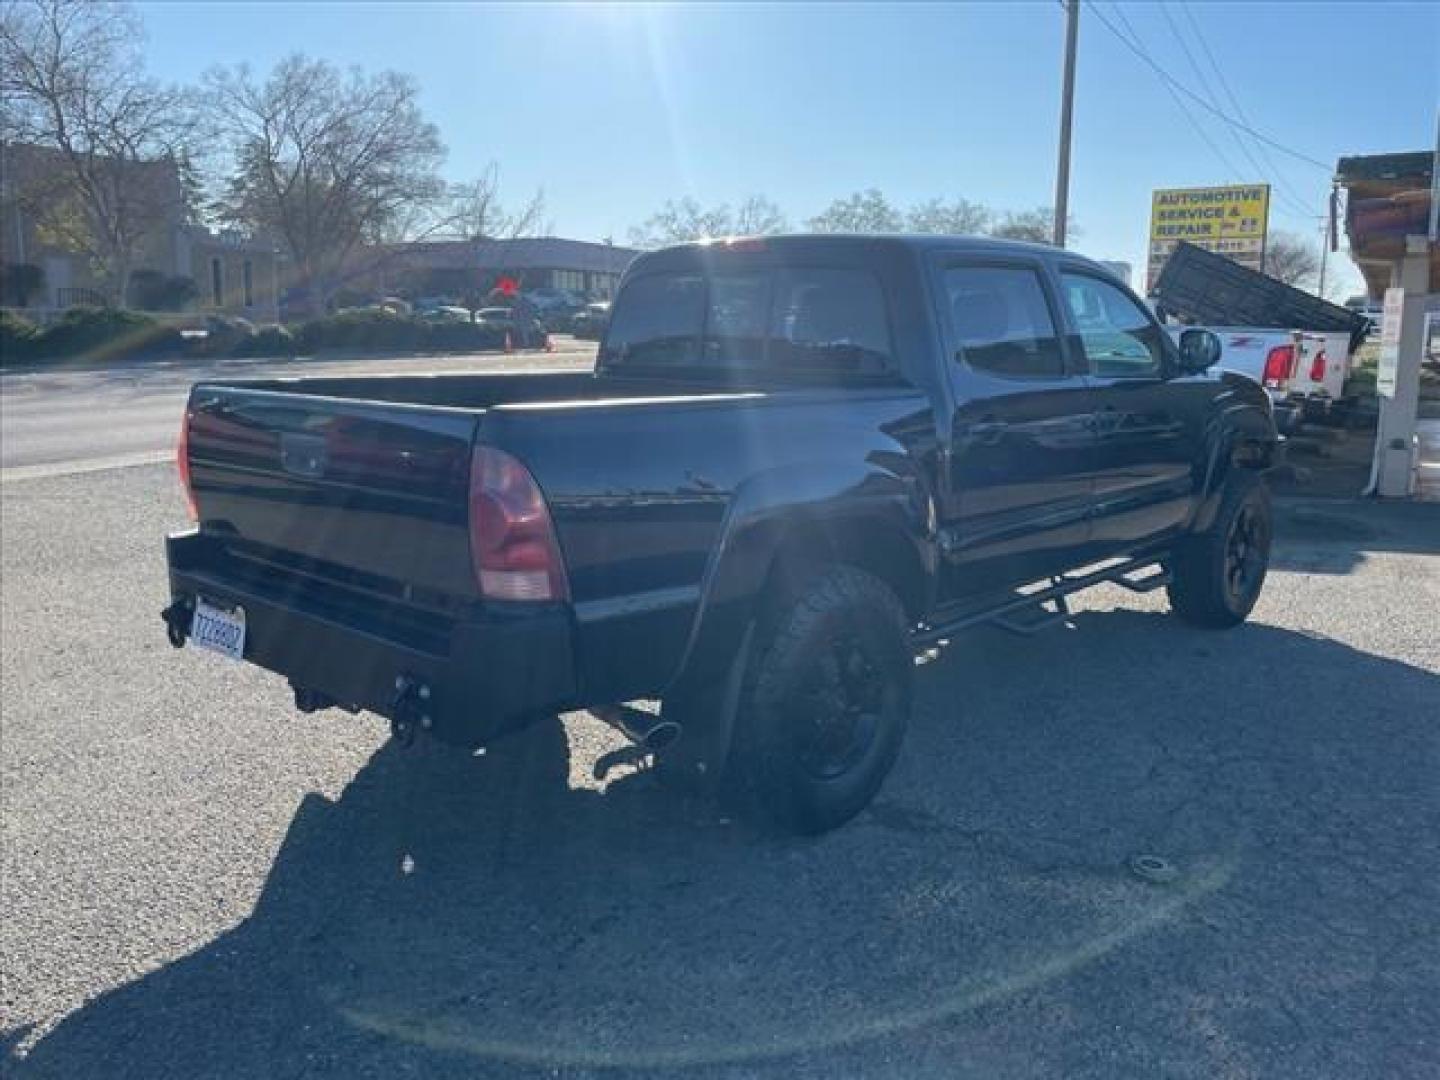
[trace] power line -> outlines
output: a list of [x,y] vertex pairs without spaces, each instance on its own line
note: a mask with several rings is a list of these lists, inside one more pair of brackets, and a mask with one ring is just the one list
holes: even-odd
[[[1169,93],[1177,106],[1196,132],[1226,169],[1232,182],[1240,180],[1243,174],[1223,152],[1174,89],[1168,82],[1162,84]],[[1112,2],[1112,9],[1127,31],[1137,39],[1135,45],[1104,19],[1095,3],[1091,2],[1090,6],[1112,32],[1125,44],[1142,55],[1146,55],[1139,41],[1138,34],[1121,9]]]
[[[1162,3],[1160,9],[1173,37],[1179,45],[1191,69],[1197,77],[1203,94],[1214,104],[1216,95],[1177,23],[1170,12],[1170,5]],[[1235,128],[1226,128],[1236,145],[1255,170],[1258,176],[1270,179],[1269,173],[1276,171],[1262,165],[1249,145]],[[1297,206],[1302,204],[1286,188],[1277,176],[1271,181],[1275,194]]]
[[[1208,43],[1207,39],[1189,4],[1181,3],[1180,7],[1210,65],[1225,96],[1236,115],[1248,125],[1250,120],[1240,103]],[[1310,207],[1304,204],[1304,200],[1280,179],[1280,170],[1264,145],[1257,142],[1256,148],[1260,156],[1268,166],[1268,170],[1261,167],[1262,174],[1267,172],[1275,177],[1277,192],[1290,201],[1292,206],[1297,207],[1301,215],[1312,216]],[[1243,149],[1248,145],[1241,141],[1238,132],[1232,127],[1231,132]],[[1202,75],[1202,84],[1206,83]]]
[[[1169,87],[1190,99],[1224,122],[1247,133],[1257,140],[1289,156],[1323,170],[1328,174],[1333,172],[1332,167],[1316,159],[1276,141],[1215,107],[1173,77],[1139,45],[1128,40],[1103,13],[1093,1],[1089,5],[1102,24],[1123,44],[1149,67]],[[1124,16],[1117,10],[1117,15]]]

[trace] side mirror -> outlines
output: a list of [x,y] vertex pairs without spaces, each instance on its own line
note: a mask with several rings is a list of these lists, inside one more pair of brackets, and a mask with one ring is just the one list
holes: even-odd
[[1192,328],[1182,331],[1179,342],[1180,366],[1183,373],[1199,373],[1205,371],[1219,361],[1222,351],[1220,339],[1212,332],[1204,329]]

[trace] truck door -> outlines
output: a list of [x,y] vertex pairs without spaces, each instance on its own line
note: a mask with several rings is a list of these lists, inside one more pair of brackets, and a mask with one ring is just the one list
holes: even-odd
[[1172,347],[1165,333],[1141,304],[1119,285],[1084,267],[1061,265],[1059,275],[1065,318],[1087,364],[1095,426],[1092,555],[1102,556],[1108,547],[1125,548],[1180,528],[1188,518],[1195,484],[1193,464],[1197,457],[1207,388],[1175,377]]
[[1091,482],[1087,451],[1093,443],[1088,390],[1083,376],[1067,361],[1067,346],[1058,331],[1056,302],[1039,261],[1023,258],[943,258],[936,269],[941,322],[948,335],[948,361],[956,402],[950,458],[951,520],[945,523],[941,546],[945,556],[941,595],[948,600],[1024,583],[1071,566],[1087,540]]

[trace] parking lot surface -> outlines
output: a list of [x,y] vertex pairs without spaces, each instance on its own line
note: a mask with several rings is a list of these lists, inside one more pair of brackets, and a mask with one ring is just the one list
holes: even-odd
[[[1164,599],[1106,588],[1081,597],[1070,627],[1029,640],[976,631],[919,672],[918,708],[901,761],[872,811],[822,839],[768,839],[716,807],[684,799],[633,773],[597,785],[590,766],[617,738],[587,717],[565,717],[472,756],[424,745],[399,750],[376,717],[294,713],[282,680],[166,643],[157,613],[166,600],[161,536],[183,520],[172,469],[153,465],[23,479],[3,486],[3,874],[1,1059],[14,1077],[349,1077],[645,1074],[684,1068],[694,1076],[1422,1077],[1440,1075],[1440,526],[1435,508],[1291,502],[1282,507],[1275,567],[1253,621],[1229,633],[1189,630],[1164,613]],[[1174,874],[1136,875],[1132,859],[1159,857]]]

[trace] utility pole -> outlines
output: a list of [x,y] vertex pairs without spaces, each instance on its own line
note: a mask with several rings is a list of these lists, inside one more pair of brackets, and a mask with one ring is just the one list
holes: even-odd
[[1065,0],[1066,18],[1066,31],[1058,160],[1054,209],[1053,244],[1064,249],[1066,242],[1066,224],[1068,216],[1068,198],[1074,82],[1079,14],[1079,0]]

